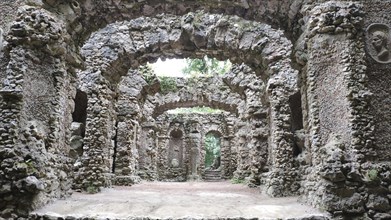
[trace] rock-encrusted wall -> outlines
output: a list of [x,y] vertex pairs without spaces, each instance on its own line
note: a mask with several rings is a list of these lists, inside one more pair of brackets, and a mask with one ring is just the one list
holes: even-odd
[[[306,127],[307,131],[307,144],[305,148],[309,150],[306,160],[312,168],[303,170],[306,175],[302,188],[308,200],[312,204],[327,210],[337,218],[345,216],[355,217],[359,219],[366,217],[373,219],[389,219],[389,202],[386,198],[387,190],[383,187],[388,185],[385,172],[387,164],[378,165],[371,162],[378,153],[374,144],[374,126],[373,116],[377,114],[369,108],[371,103],[370,78],[371,73],[367,75],[367,69],[365,61],[365,41],[366,35],[364,25],[364,11],[366,7],[358,3],[327,2],[317,5],[305,6],[302,11],[306,24],[304,33],[301,38],[305,41],[305,46],[298,44],[298,48],[306,48],[305,65],[303,69],[304,82],[302,91],[305,91],[307,102],[305,108],[308,113],[303,115],[308,116]],[[299,60],[304,57],[299,55]]]
[[1,122],[3,128],[1,149],[2,153],[2,192],[0,204],[3,216],[13,219],[17,215],[24,216],[34,208],[46,203],[54,198],[59,198],[69,195],[71,183],[72,170],[70,161],[68,157],[70,132],[66,130],[72,122],[71,114],[73,106],[74,71],[73,67],[65,64],[66,57],[64,53],[67,40],[63,31],[64,24],[47,11],[25,6],[18,12],[16,21],[9,26],[10,29],[5,38],[7,42],[1,50],[7,64],[2,71],[7,76],[3,78],[1,91],[3,111]]
[[3,32],[3,34],[8,32],[9,28],[10,28],[10,24],[14,21],[17,16],[17,10],[14,9],[18,8],[23,5],[27,1],[25,0],[5,0],[0,3],[0,17],[1,19],[0,24],[0,28]]
[[[390,121],[391,121],[389,108],[391,104],[389,95],[391,91],[389,86],[391,81],[389,71],[391,67],[390,64],[389,50],[390,46],[390,36],[391,20],[387,11],[391,6],[391,1],[374,1],[373,4],[364,4],[367,12],[363,28],[366,30],[365,35],[365,39],[367,68],[368,86],[371,93],[370,110],[374,118],[375,128],[374,126],[375,145],[378,153],[377,158],[381,161],[387,161],[391,155],[389,148],[391,141]],[[380,50],[384,50],[385,56],[383,60],[377,60],[380,52],[374,47],[377,42],[375,42],[374,35],[376,31],[385,34],[384,38],[380,39]]]
[[144,78],[141,71],[137,70],[130,70],[127,76],[122,79],[117,88],[116,111],[118,121],[116,129],[117,129],[115,140],[114,170],[115,176],[115,184],[120,185],[130,185],[139,182],[140,178],[137,175],[139,155],[139,141],[142,135],[141,124],[143,122],[142,118],[143,105],[145,101],[145,97],[149,94],[153,94],[158,91],[159,87],[157,79],[152,79],[149,84]]
[[[73,104],[77,88],[88,95],[87,119],[81,163],[77,163],[75,186],[96,188],[110,184],[113,170],[117,177],[115,181],[130,184],[138,179],[131,179],[137,170],[138,146],[142,122],[155,123],[152,119],[168,109],[180,104],[168,99],[156,108],[158,102],[141,94],[141,98],[119,97],[117,93],[120,78],[128,73],[129,68],[136,68],[147,61],[154,61],[158,57],[198,57],[208,55],[222,59],[230,59],[235,63],[244,63],[252,69],[257,77],[253,81],[242,80],[240,86],[226,82],[237,98],[217,106],[229,109],[236,109],[243,124],[228,120],[227,124],[241,132],[224,139],[230,146],[231,159],[229,174],[239,169],[257,182],[260,175],[268,193],[275,196],[302,194],[309,203],[327,210],[337,217],[384,219],[390,219],[390,195],[389,128],[389,63],[390,33],[390,0],[356,1],[269,0],[225,1],[225,4],[210,4],[203,1],[172,1],[163,3],[150,0],[130,4],[126,1],[28,1],[28,6],[20,7],[17,14],[14,9],[24,1],[1,1],[0,27],[4,32],[0,38],[1,117],[0,126],[0,204],[1,216],[12,218],[26,215],[28,211],[53,199],[68,195],[73,175],[71,165],[75,160],[69,158]],[[292,97],[298,94],[298,81],[302,98],[304,129],[295,130]],[[248,154],[251,161],[247,168],[239,167],[241,154]],[[291,42],[296,44],[296,64],[291,59]],[[194,131],[192,144],[199,147],[200,134]],[[261,78],[264,84],[257,89],[250,83]],[[168,139],[155,133],[159,143],[168,143]],[[300,82],[292,66],[299,68],[301,73]],[[236,147],[236,137],[245,140]],[[185,105],[198,100],[192,96]],[[167,98],[153,93],[149,97]],[[244,147],[257,150],[249,152],[243,151]],[[84,65],[77,78],[74,73]],[[264,96],[257,91],[264,86]],[[255,131],[246,137],[244,131]],[[194,152],[200,159],[203,152]],[[256,99],[243,98],[249,95]],[[204,12],[193,12],[202,8]],[[163,11],[172,15],[161,15]],[[266,139],[268,150],[265,155]]]
[[[243,65],[239,66],[234,66],[230,72],[223,76],[223,80],[232,90],[237,92],[243,97],[245,97],[245,101],[243,105],[239,107],[239,119],[235,124],[237,132],[235,133],[235,137],[240,140],[239,145],[233,144],[236,149],[238,163],[235,172],[234,178],[241,180],[245,180],[251,185],[260,185],[261,174],[268,171],[267,165],[268,161],[269,142],[268,138],[269,136],[268,121],[267,98],[265,92],[265,83],[255,75],[250,67]],[[247,160],[247,162],[238,162],[243,160]]]

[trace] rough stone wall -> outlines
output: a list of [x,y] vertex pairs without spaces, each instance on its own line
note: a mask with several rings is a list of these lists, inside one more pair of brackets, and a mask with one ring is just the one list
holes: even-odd
[[[176,85],[180,85],[179,91],[172,91],[167,94],[158,93],[152,97],[147,97],[147,99],[154,104],[154,109],[145,109],[144,114],[156,117],[167,110],[180,107],[208,106],[212,108],[220,109],[234,113],[241,114],[239,111],[244,111],[244,103],[245,101],[243,97],[235,91],[233,91],[218,77],[204,77],[206,78],[177,79]],[[148,112],[152,110],[154,112]]]
[[[70,171],[67,159],[71,104],[75,89],[72,73],[75,65],[86,64],[78,88],[89,93],[89,116],[84,153],[86,172],[97,187],[106,184],[105,176],[114,165],[110,164],[115,138],[115,128],[134,128],[134,123],[118,118],[113,114],[115,99],[112,95],[119,80],[131,67],[135,68],[149,60],[154,61],[158,56],[173,57],[199,57],[205,54],[249,65],[265,83],[267,95],[262,104],[268,107],[269,136],[268,140],[270,173],[264,176],[267,191],[274,196],[297,194],[297,182],[301,175],[301,192],[310,203],[332,212],[335,216],[380,219],[390,219],[389,191],[390,177],[388,155],[389,131],[388,126],[389,85],[387,43],[390,1],[284,1],[226,1],[221,4],[208,4],[203,1],[171,1],[167,3],[148,1],[133,4],[126,1],[53,1],[28,1],[35,7],[22,7],[14,25],[8,25],[7,13],[1,13],[1,28],[12,30],[4,36],[7,43],[2,44],[0,74],[3,84],[1,92],[1,178],[0,203],[1,215],[7,217],[22,215],[35,206],[41,205],[52,198],[58,198],[67,194]],[[154,18],[141,18],[128,22],[112,24],[96,33],[85,45],[83,52],[86,62],[80,59],[78,49],[93,32],[108,24],[147,15],[152,17],[164,11],[179,15],[202,8],[209,12],[220,12],[226,15],[238,15],[249,20],[264,21],[286,31],[294,42],[297,33],[305,32],[297,41],[297,63],[304,66],[301,70],[304,117],[305,148],[295,163],[293,155],[293,137],[290,97],[297,92],[296,72],[292,68],[290,42],[283,33],[258,22],[249,22],[237,17],[191,13],[184,16],[158,16]],[[262,117],[249,117],[244,130],[265,122]],[[130,136],[116,141],[122,144],[117,152],[127,152]],[[132,161],[118,161],[118,172],[129,174],[126,165]],[[10,4],[14,9],[19,2],[1,1],[0,8],[8,12]],[[387,39],[379,46],[374,46],[374,36]],[[144,107],[154,109],[154,101],[146,100]],[[35,79],[42,79],[45,83],[40,87]],[[138,103],[133,102],[128,105],[137,108]],[[254,176],[261,168],[254,167]],[[233,145],[234,141],[231,136],[228,141]],[[98,160],[91,160],[96,154]],[[230,153],[238,154],[239,149]]]
[[[80,82],[79,90],[87,92],[88,98],[87,119],[82,162],[82,168],[78,170],[78,176],[76,184],[80,184],[84,189],[90,187],[94,190],[101,186],[109,185],[110,172],[113,165],[109,162],[112,158],[115,124],[113,93],[116,81],[128,68],[152,59],[157,55],[159,50],[164,50],[168,57],[174,56],[176,50],[189,51],[179,55],[184,56],[190,56],[190,50],[198,50],[224,59],[228,54],[218,53],[221,48],[238,56],[230,57],[236,62],[246,61],[250,66],[254,67],[258,74],[263,74],[266,66],[267,73],[272,79],[269,84],[271,90],[279,86],[279,82],[284,81],[282,91],[289,93],[296,84],[294,79],[296,73],[289,65],[290,49],[291,45],[281,31],[277,31],[266,25],[244,21],[237,17],[224,17],[220,15],[207,15],[191,13],[183,17],[170,17],[165,20],[169,35],[164,35],[164,28],[159,34],[150,32],[144,30],[156,30],[152,25],[161,24],[161,19],[152,20],[143,18],[129,23],[120,27],[117,33],[110,27],[98,33],[101,38],[93,38],[83,49],[83,54],[86,58],[86,69],[82,72],[78,73]],[[60,30],[71,30],[75,17],[80,11],[78,3],[72,3],[70,13],[64,17],[58,16],[68,23],[63,24],[50,14],[46,20],[51,24],[45,27],[49,30],[37,26],[27,28],[34,23],[36,18],[45,20],[48,12],[37,7],[27,7],[21,13],[21,23],[14,26],[14,30],[9,35],[8,41],[12,48],[23,47],[29,48],[24,43],[39,47],[44,53],[54,57],[61,68],[80,64],[80,59],[67,34]],[[20,90],[17,71],[10,71],[7,76],[11,80],[5,81],[7,88],[4,95],[18,96]],[[58,130],[60,134],[67,134],[62,129],[68,125],[62,121],[71,115],[66,113],[54,120],[53,130]],[[279,114],[273,114],[272,120],[279,121],[286,117]],[[209,29],[198,32],[197,24]],[[18,110],[15,105],[12,115],[18,117]],[[140,23],[150,28],[140,30]],[[241,22],[241,27],[232,26],[236,22]],[[32,57],[28,57],[27,61],[38,62]],[[18,61],[18,56],[11,57],[12,61]],[[65,106],[58,105],[52,109],[60,109]],[[275,127],[274,131],[283,130],[283,126],[279,128]],[[44,70],[45,63],[41,63],[43,67],[35,68]],[[64,137],[64,141],[57,142],[63,144],[68,139]],[[288,138],[285,134],[281,133],[281,137]],[[189,35],[198,37],[187,39]],[[282,149],[279,154],[287,154]],[[133,32],[129,32],[127,28],[132,28]],[[50,47],[41,47],[47,43]],[[238,47],[242,52],[237,54]],[[147,101],[144,105],[153,104]],[[139,59],[134,59],[135,53]],[[195,53],[195,57],[202,55]],[[156,55],[150,52],[157,51]],[[58,98],[58,93],[53,96]],[[139,53],[145,53],[144,57]],[[65,6],[69,3],[64,1]],[[280,46],[277,50],[275,45]],[[106,41],[108,35],[110,40]],[[69,8],[65,7],[60,10]]]
[[[71,67],[64,64],[65,56],[63,52],[66,39],[62,30],[64,24],[55,19],[53,15],[43,10],[27,7],[23,7],[18,13],[18,20],[10,26],[10,30],[6,36],[7,43],[3,49],[4,55],[8,63],[2,71],[7,76],[3,78],[1,94],[3,98],[4,115],[1,119],[2,127],[6,129],[2,133],[2,143],[1,148],[2,154],[2,192],[0,204],[3,216],[13,218],[15,214],[24,216],[32,209],[49,201],[53,198],[58,198],[69,195],[71,170],[68,155],[69,148],[67,142],[69,133],[64,128],[70,125],[71,121],[69,116],[72,111],[72,94],[67,92],[71,91],[73,79]],[[36,29],[38,23],[40,29]]]
[[306,160],[312,168],[302,171],[307,175],[302,188],[310,203],[331,212],[335,218],[345,218],[342,216],[349,216],[359,219],[368,217],[372,219],[387,219],[390,206],[386,197],[387,191],[383,186],[388,186],[386,174],[385,174],[388,164],[374,164],[366,161],[371,161],[377,153],[373,144],[374,137],[373,116],[369,109],[371,93],[368,81],[370,74],[366,75],[367,70],[365,60],[364,41],[365,37],[363,5],[356,3],[329,2],[322,4],[303,7],[304,20],[308,21],[303,38],[306,44],[303,48],[307,47],[306,66],[302,69],[305,76],[304,90],[306,94],[308,123],[306,127],[310,140],[306,147],[309,151]]
[[136,1],[111,1],[101,0],[93,1],[89,0],[75,1],[70,1],[53,0],[46,1],[44,7],[50,10],[58,10],[62,15],[64,20],[68,20],[68,29],[71,34],[82,43],[92,33],[109,24],[119,21],[129,20],[144,16],[149,17],[153,17],[162,13],[177,15],[183,15],[189,12],[194,11],[201,10],[207,13],[233,15],[239,16],[249,20],[253,20],[272,24],[281,27],[285,29],[289,28],[291,22],[295,20],[296,16],[301,4],[301,0],[288,1],[284,0],[274,0],[270,1],[254,0],[226,0],[218,2],[184,0],[178,0],[161,2],[156,0]]
[[130,70],[127,76],[122,79],[117,88],[116,113],[118,118],[115,148],[115,162],[114,172],[116,176],[115,184],[120,185],[130,185],[138,182],[139,180],[137,174],[139,154],[138,145],[142,131],[141,132],[142,114],[142,107],[147,94],[154,94],[158,89],[155,88],[157,84],[153,82],[150,84],[147,83],[139,70]]
[[4,39],[11,25],[12,21],[14,21],[17,16],[17,10],[14,9],[24,4],[25,0],[17,0],[19,1],[11,0],[6,0],[1,2],[0,3],[0,65],[0,79],[2,79],[6,78],[6,73],[5,69],[8,62],[7,57],[3,55],[5,55],[3,50],[2,50],[6,43],[5,39]]
[[[269,136],[266,98],[264,82],[256,76],[250,68],[244,65],[239,66],[234,66],[232,70],[223,77],[223,81],[234,91],[238,92],[241,96],[245,97],[245,104],[239,108],[239,117],[241,120],[236,123],[238,132],[234,134],[240,141],[236,151],[238,155],[237,160],[238,160],[237,167],[234,178],[241,180],[245,179],[250,184],[259,185],[261,176],[261,173],[268,171],[266,167],[268,156],[268,136]],[[239,162],[243,160],[247,160],[247,162]]]
[[[370,29],[370,25],[377,23],[384,25],[389,28],[391,27],[391,19],[387,11],[391,6],[391,1],[373,1],[373,4],[365,4],[366,14],[363,28],[367,30],[365,34],[365,39],[367,55],[366,57],[367,63],[368,86],[371,93],[371,102],[370,112],[374,115],[375,131],[374,133],[375,137],[375,145],[378,153],[377,158],[381,161],[388,161],[391,155],[389,148],[391,142],[390,117],[389,111],[391,103],[390,97],[391,91],[389,86],[391,81],[389,71],[391,67],[389,63],[379,63],[372,57],[376,57],[376,51],[371,50],[372,44],[372,36],[373,31]],[[390,39],[388,36],[385,40],[389,43],[385,46],[389,48]]]
[[17,10],[14,9],[16,9],[23,5],[26,1],[24,0],[5,0],[1,2],[0,3],[0,28],[2,29],[3,33],[7,33],[10,27],[10,24],[14,21],[17,16]]

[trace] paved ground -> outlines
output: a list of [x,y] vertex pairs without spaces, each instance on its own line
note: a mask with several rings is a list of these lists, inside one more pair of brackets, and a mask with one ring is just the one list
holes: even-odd
[[66,200],[57,201],[34,212],[39,215],[61,216],[62,217],[70,216],[78,218],[84,217],[97,218],[122,219],[133,218],[168,219],[183,219],[190,218],[194,219],[243,218],[247,219],[251,218],[270,219],[283,218],[300,218],[312,216],[325,216],[324,214],[308,206],[302,204],[298,202],[296,197],[282,198],[270,198],[259,193],[259,189],[250,189],[243,185],[226,182],[190,182],[178,183],[150,182],[128,187],[118,187],[107,189],[100,193],[96,194],[90,194],[74,193],[72,197]]

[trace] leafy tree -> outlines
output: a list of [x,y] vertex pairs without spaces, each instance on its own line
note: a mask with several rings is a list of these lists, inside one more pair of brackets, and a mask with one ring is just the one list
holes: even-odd
[[229,60],[224,61],[220,61],[215,58],[210,58],[206,56],[205,56],[201,59],[186,59],[187,66],[183,69],[183,74],[186,75],[193,76],[191,77],[204,76],[222,75],[224,74],[231,68],[231,64]]

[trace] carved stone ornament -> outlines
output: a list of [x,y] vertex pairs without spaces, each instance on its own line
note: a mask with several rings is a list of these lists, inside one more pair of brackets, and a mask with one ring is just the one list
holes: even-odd
[[372,58],[379,63],[385,63],[383,64],[391,63],[391,56],[390,52],[391,44],[390,33],[390,29],[387,25],[379,23],[375,23],[370,25],[367,29],[367,35],[366,39],[367,51]]

